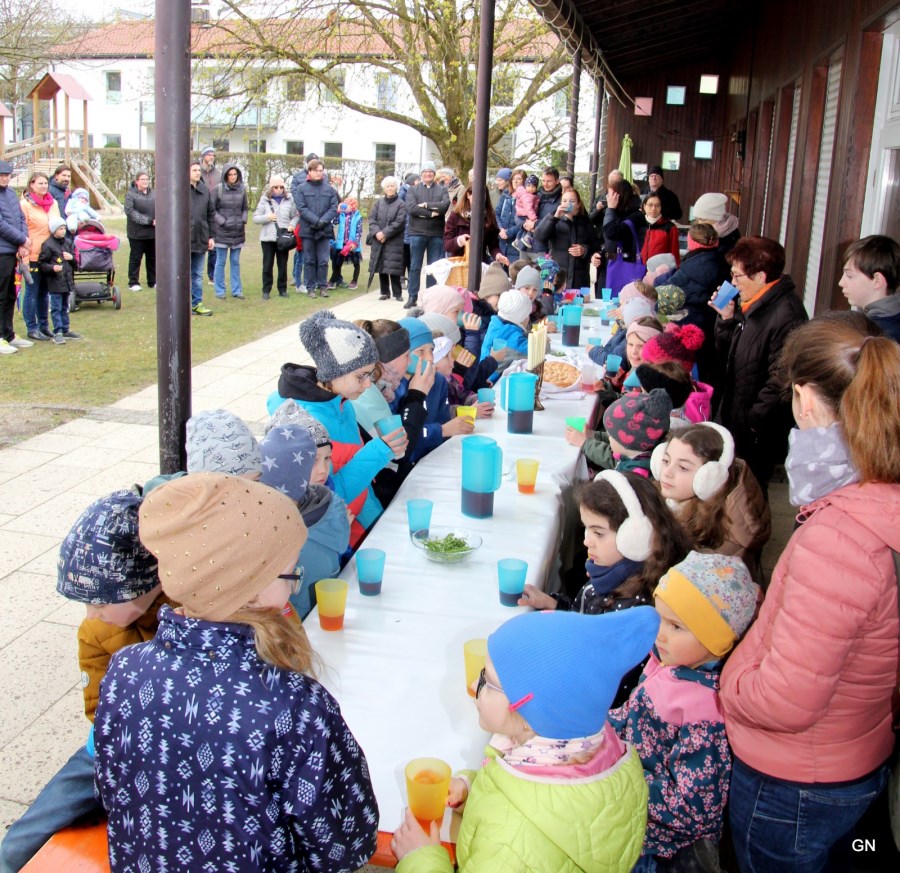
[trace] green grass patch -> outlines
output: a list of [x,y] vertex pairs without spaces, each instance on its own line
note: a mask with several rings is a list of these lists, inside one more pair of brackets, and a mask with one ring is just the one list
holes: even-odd
[[[128,245],[124,218],[105,221],[107,230],[122,235],[122,243],[115,255],[116,283],[123,297],[122,309],[115,311],[112,302],[82,304],[71,316],[71,328],[85,337],[59,346],[46,341],[0,359],[0,401],[84,407],[107,405],[157,382],[156,311],[156,292],[145,287],[139,293],[127,290]],[[258,243],[258,226],[248,224],[248,241],[241,254],[241,275],[245,300],[217,299],[204,274],[204,302],[215,314],[210,317],[192,316],[191,360],[194,366],[291,324],[297,324],[314,311],[343,302],[364,293],[368,264],[363,262],[359,290],[332,290],[330,300],[312,299],[295,293],[290,273],[288,281],[289,296],[281,299],[274,288],[270,301],[261,300],[261,250]],[[14,321],[17,335],[23,336],[26,329],[19,313]],[[344,265],[345,282],[351,278],[351,267]],[[183,293],[188,300],[191,292],[187,283]],[[143,264],[140,281],[145,282]]]

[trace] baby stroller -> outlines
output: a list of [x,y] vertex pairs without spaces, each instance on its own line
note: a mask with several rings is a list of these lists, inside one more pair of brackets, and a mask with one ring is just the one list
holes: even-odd
[[117,236],[106,233],[103,224],[99,220],[91,219],[81,225],[74,237],[75,260],[74,279],[76,291],[74,303],[76,307],[83,302],[96,302],[101,305],[104,301],[112,301],[116,310],[121,309],[121,294],[114,284],[115,270],[113,262],[113,252],[118,249],[120,242]]

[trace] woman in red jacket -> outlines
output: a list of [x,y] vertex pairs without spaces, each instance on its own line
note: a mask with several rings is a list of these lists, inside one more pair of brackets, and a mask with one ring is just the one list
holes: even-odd
[[782,362],[791,390],[795,422],[787,463],[791,502],[800,508],[800,524],[778,562],[760,614],[723,669],[721,687],[727,733],[734,755],[730,800],[731,829],[741,871],[811,872],[829,868],[829,855],[848,834],[884,786],[894,742],[891,701],[898,663],[898,602],[894,553],[900,546],[900,348],[859,315],[849,313],[818,318],[796,329],[786,341]]
[[675,223],[663,217],[661,200],[658,195],[650,193],[644,201],[642,208],[647,225],[641,252],[642,261],[646,265],[651,257],[661,254],[671,254],[675,259],[676,267],[680,265],[680,252],[679,231]]

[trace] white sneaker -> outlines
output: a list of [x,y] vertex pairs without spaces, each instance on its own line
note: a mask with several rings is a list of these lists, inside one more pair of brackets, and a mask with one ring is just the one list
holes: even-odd
[[295,289],[296,293],[305,295],[308,294],[308,290],[304,284],[299,284],[301,285],[297,285]]
[[141,286],[139,284],[129,285],[129,289],[130,291],[134,291],[136,292],[141,290]]
[[17,349],[28,348],[32,347],[35,344],[31,341],[23,338],[17,337],[10,341],[9,340],[9,345]]
[[4,339],[0,339],[0,355],[9,355],[17,353],[18,349],[12,346]]

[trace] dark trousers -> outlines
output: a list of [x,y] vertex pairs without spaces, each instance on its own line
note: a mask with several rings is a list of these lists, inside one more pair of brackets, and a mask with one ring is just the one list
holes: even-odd
[[214,248],[209,250],[207,258],[207,275],[210,282],[214,281],[214,273],[217,257],[216,249]]
[[316,239],[302,237],[303,243],[304,273],[305,284],[309,292],[316,288],[325,289],[327,285],[329,258],[331,239],[327,237]]
[[287,266],[289,250],[279,250],[276,241],[261,241],[262,253],[262,294],[267,297],[271,291],[273,283],[273,265],[277,265],[277,287],[279,295],[285,295],[287,291]]
[[398,300],[402,299],[401,277],[399,276],[380,273],[379,276],[381,292],[381,296],[389,296],[392,288],[393,291],[393,297]]
[[0,254],[0,338],[11,342],[15,337],[13,322],[16,302],[15,279],[17,260],[15,253]]
[[355,283],[358,282],[360,272],[361,260],[358,253],[352,253],[346,256],[341,254],[340,251],[332,251],[331,257],[332,273],[330,280],[332,284],[343,282],[342,269],[344,263],[350,263],[353,267],[353,275],[351,281]]
[[147,285],[152,288],[156,285],[155,239],[141,239],[129,237],[129,244],[130,248],[128,266],[128,285],[140,285],[139,277],[142,257],[145,259]]

